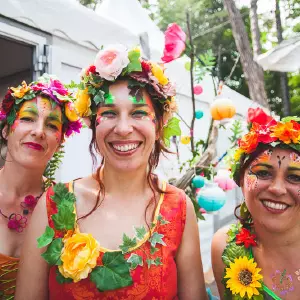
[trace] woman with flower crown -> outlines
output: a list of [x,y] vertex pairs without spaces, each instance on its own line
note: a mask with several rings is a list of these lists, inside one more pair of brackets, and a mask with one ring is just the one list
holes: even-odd
[[[31,218],[32,212],[35,206],[47,187],[51,184],[51,180],[43,177],[47,164],[55,153],[59,149],[65,137],[72,133],[74,127],[77,131],[80,127],[70,93],[60,82],[45,75],[38,81],[28,85],[24,82],[17,88],[10,88],[1,103],[0,118],[0,124],[1,144],[7,145],[7,153],[4,166],[0,171],[0,299],[12,299],[14,295],[18,265],[21,247],[23,243],[25,230]],[[56,169],[54,165],[50,163],[48,167]]]
[[215,277],[222,299],[281,299],[298,300],[300,292],[300,117],[287,117],[278,122],[270,116],[268,116],[261,108],[248,110],[249,132],[240,139],[232,164],[232,171],[233,177],[242,190],[245,201],[237,208],[235,213],[239,221],[228,228],[221,229],[215,234],[212,245],[212,260]]
[[90,149],[94,149],[101,154],[102,160],[96,172],[90,176],[65,184],[57,184],[39,204],[33,218],[24,250],[18,281],[17,299],[98,299],[207,299],[203,275],[197,223],[193,205],[184,192],[160,180],[153,172],[158,163],[160,154],[167,151],[170,136],[181,134],[178,122],[172,115],[176,108],[174,88],[164,74],[163,67],[155,63],[141,59],[139,49],[127,50],[123,45],[111,45],[99,51],[93,66],[83,70],[76,105],[79,114],[90,119],[92,134]]

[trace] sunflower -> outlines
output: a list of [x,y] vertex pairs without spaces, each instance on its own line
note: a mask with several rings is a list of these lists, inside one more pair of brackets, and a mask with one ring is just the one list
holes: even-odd
[[245,255],[244,257],[240,257],[235,259],[233,263],[230,263],[230,268],[226,268],[226,274],[224,278],[228,278],[227,285],[226,287],[230,289],[233,294],[240,294],[241,297],[244,297],[247,293],[249,300],[254,295],[259,295],[259,291],[256,289],[261,287],[261,283],[259,281],[263,279],[263,276],[258,273],[262,270],[260,268],[256,268],[257,264],[252,259],[248,259]]

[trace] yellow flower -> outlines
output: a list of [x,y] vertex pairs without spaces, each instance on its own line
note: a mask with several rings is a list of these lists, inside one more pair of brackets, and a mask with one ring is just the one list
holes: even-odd
[[234,153],[234,159],[235,161],[239,161],[241,157],[244,153],[244,151],[240,148],[238,148]]
[[169,82],[167,77],[164,75],[164,71],[162,67],[155,63],[151,63],[151,69],[152,73],[156,78],[161,85],[165,85]]
[[234,263],[230,263],[230,268],[226,268],[226,274],[224,278],[230,278],[227,282],[227,286],[235,296],[239,294],[242,297],[244,297],[246,293],[249,299],[254,295],[259,295],[259,291],[256,289],[261,287],[261,283],[258,281],[263,279],[263,276],[258,273],[262,270],[260,268],[256,268],[257,264],[252,259],[248,259],[245,255],[244,257],[235,258]]
[[89,274],[96,265],[99,254],[100,247],[99,243],[95,240],[91,234],[81,233],[75,233],[73,236],[64,238],[64,246],[63,251],[61,257],[63,264],[59,266],[59,270],[62,275],[66,278],[72,278],[74,282],[77,282],[88,277]]
[[271,137],[276,137],[280,140],[286,144],[288,144],[292,143],[296,144],[300,142],[300,124],[294,121],[289,121],[291,122],[283,123],[279,122],[274,126],[270,127],[270,130],[274,132],[272,134],[271,132]]
[[75,108],[77,112],[80,117],[86,117],[90,116],[92,112],[90,108],[91,104],[91,101],[90,96],[88,93],[88,88],[83,89],[85,90],[81,90],[79,89],[76,96],[76,100],[74,104],[75,104]]
[[66,102],[65,105],[65,114],[68,120],[72,122],[74,122],[78,120],[79,118],[75,109],[74,104],[73,102]]
[[28,86],[27,85],[25,81],[23,81],[21,86],[16,87],[18,88],[11,87],[10,89],[14,92],[13,95],[14,97],[19,98],[23,98],[25,94],[29,91],[30,91],[30,87]]

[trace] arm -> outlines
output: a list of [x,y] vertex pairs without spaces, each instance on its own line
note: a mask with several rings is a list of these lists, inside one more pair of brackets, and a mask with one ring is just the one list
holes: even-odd
[[200,248],[200,242],[198,226],[193,204],[187,196],[186,207],[186,222],[183,234],[181,243],[176,256],[176,260],[178,276],[178,296],[180,300],[193,300],[202,299],[200,300],[208,299],[205,287],[204,277],[201,257]]
[[213,271],[215,279],[221,299],[223,299],[224,291],[225,290],[223,285],[222,282],[225,265],[222,260],[222,255],[224,250],[226,246],[227,234],[227,232],[229,229],[228,225],[218,230],[215,234],[213,238],[211,251],[212,263]]
[[15,300],[27,300],[48,299],[48,278],[49,268],[47,262],[40,256],[46,249],[46,247],[41,249],[37,248],[37,238],[43,234],[45,229],[48,224],[46,205],[46,195],[44,194],[37,205],[30,220],[30,224],[27,231],[22,249],[17,279]]

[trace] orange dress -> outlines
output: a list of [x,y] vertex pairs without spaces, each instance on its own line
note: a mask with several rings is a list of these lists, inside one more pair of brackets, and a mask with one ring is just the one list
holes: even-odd
[[[178,248],[181,242],[182,236],[184,230],[186,217],[186,196],[183,191],[170,185],[164,186],[165,193],[161,194],[158,205],[155,212],[154,225],[154,231],[164,235],[163,241],[167,244],[157,246],[158,250],[150,259],[161,258],[162,265],[151,265],[149,269],[146,263],[142,266],[137,266],[136,269],[130,271],[133,281],[133,285],[111,291],[99,292],[94,283],[88,278],[82,280],[76,283],[69,283],[59,284],[56,280],[56,276],[57,266],[51,267],[49,277],[49,299],[56,300],[69,300],[74,299],[78,300],[89,299],[113,299],[117,300],[128,299],[148,299],[152,300],[157,299],[178,299],[177,292],[177,269],[175,259]],[[147,257],[150,252],[149,233],[130,252],[124,255],[126,260],[133,253],[142,256],[145,262]],[[47,206],[49,226],[53,228],[52,215],[57,212],[56,205],[50,197],[53,193],[52,187],[47,194]],[[156,220],[159,215],[170,223],[160,226]],[[101,258],[105,252],[113,250],[101,248],[97,264],[100,265]],[[69,184],[69,191],[72,192],[72,184]]]
[[5,255],[0,253],[0,299],[13,299],[14,297],[16,283],[16,279],[19,260],[19,258],[16,258]]

